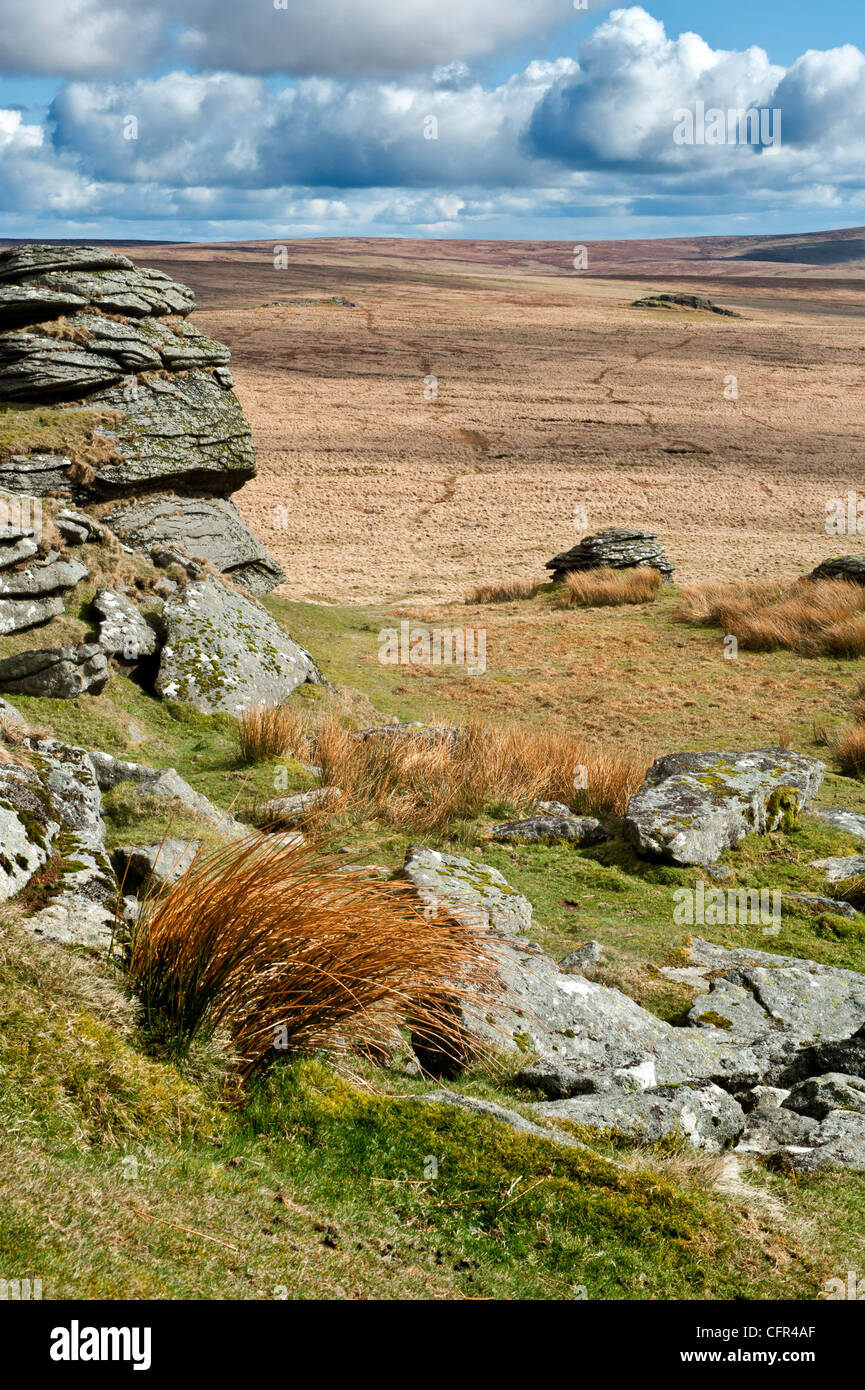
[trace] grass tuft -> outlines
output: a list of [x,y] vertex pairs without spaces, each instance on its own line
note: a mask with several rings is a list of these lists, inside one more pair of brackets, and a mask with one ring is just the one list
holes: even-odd
[[569,572],[558,588],[556,603],[558,607],[601,607],[650,602],[656,597],[662,581],[659,572],[653,568],[641,567],[619,570],[609,567],[601,567],[591,570]]

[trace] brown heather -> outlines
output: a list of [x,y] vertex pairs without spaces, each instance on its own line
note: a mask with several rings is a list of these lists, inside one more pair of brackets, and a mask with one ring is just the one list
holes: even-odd
[[672,616],[679,622],[720,627],[726,635],[735,636],[742,650],[765,651],[788,648],[807,656],[828,656],[852,658],[865,654],[865,587],[842,580],[811,581],[804,578],[791,584],[771,581],[724,585],[712,584],[683,590]]
[[515,578],[497,583],[487,583],[476,586],[465,598],[466,604],[475,604],[479,605],[501,603],[532,598],[544,587],[544,583],[526,579]]

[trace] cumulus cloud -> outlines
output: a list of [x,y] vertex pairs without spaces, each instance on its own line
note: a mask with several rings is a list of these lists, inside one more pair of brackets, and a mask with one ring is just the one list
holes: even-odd
[[59,73],[75,77],[146,71],[154,61],[179,61],[205,69],[228,68],[240,73],[341,74],[401,72],[485,56],[575,15],[567,0],[447,0],[283,0],[258,0],[251,4],[233,0],[81,0],[0,0],[0,23],[5,35],[0,53],[0,72]]
[[[509,226],[533,236],[536,225],[585,221],[593,217],[658,216],[672,224],[689,211],[702,217],[813,205],[855,221],[863,212],[865,120],[865,56],[854,47],[805,54],[785,70],[756,47],[737,52],[714,49],[695,33],[671,37],[644,8],[615,9],[578,47],[577,56],[535,63],[494,86],[484,86],[464,59],[431,60],[428,72],[387,77],[315,74],[278,83],[252,71],[173,72],[118,81],[72,80],[58,92],[43,130],[10,110],[0,124],[3,165],[0,202],[18,209],[27,187],[84,213],[177,219],[179,236],[196,224],[230,236],[230,224],[276,223],[343,233],[385,227],[445,235]],[[746,146],[679,145],[672,139],[678,112],[699,103],[718,108],[778,107],[783,117],[781,146],[767,154]],[[474,3],[461,6],[471,18],[487,12]],[[392,6],[363,7],[393,18]]]

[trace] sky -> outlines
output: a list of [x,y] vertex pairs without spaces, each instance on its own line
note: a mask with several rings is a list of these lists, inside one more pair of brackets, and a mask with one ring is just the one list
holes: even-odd
[[[384,236],[574,240],[799,232],[865,225],[865,6],[861,0],[651,0],[626,6],[584,0],[135,0],[0,0],[0,236],[210,241],[328,236]],[[748,142],[729,110],[763,112]]]

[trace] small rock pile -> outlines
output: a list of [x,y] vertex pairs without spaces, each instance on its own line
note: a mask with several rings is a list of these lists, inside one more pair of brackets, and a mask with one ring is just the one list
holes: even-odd
[[642,307],[667,309],[684,308],[714,313],[722,316],[741,317],[737,312],[717,305],[710,298],[701,295],[678,292],[672,293],[667,292],[648,296],[633,302],[631,307]]
[[642,530],[613,527],[583,538],[577,545],[550,560],[545,567],[553,572],[553,581],[562,580],[567,573],[603,567],[622,569],[637,567],[650,567],[659,571],[666,581],[670,580],[674,570],[655,534]]
[[811,580],[840,579],[865,585],[865,554],[833,557],[821,562],[808,576]]

